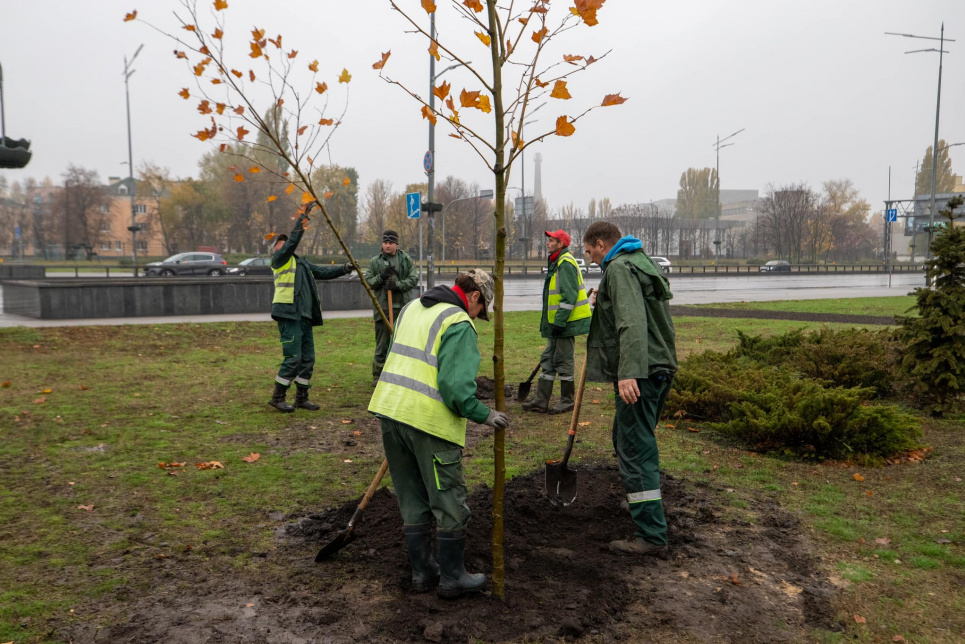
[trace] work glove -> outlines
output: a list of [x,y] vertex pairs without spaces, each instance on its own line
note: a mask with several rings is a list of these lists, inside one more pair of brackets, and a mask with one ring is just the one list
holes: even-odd
[[387,278],[383,278],[383,287],[386,289],[395,291],[399,290],[394,276],[388,276]]
[[551,333],[552,337],[556,338],[563,337],[565,330],[565,326],[560,326],[552,323],[551,328]]
[[355,268],[353,264],[349,262],[346,262],[343,266],[343,271],[345,274],[349,274],[355,271]]
[[510,419],[508,415],[503,412],[500,412],[496,410],[491,410],[489,415],[485,421],[484,424],[493,428],[507,428],[510,424]]
[[388,265],[382,272],[380,276],[383,282],[387,282],[389,279],[397,274],[394,268]]

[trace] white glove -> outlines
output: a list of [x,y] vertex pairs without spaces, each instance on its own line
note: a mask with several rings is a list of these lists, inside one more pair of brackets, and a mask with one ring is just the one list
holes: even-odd
[[489,415],[484,423],[484,424],[494,428],[507,428],[510,424],[510,419],[508,415],[503,412],[500,412],[496,410],[491,410]]

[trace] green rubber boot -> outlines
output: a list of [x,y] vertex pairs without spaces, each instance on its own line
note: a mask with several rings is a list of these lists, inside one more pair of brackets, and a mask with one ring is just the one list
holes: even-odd
[[432,524],[404,525],[405,537],[409,561],[412,568],[412,592],[421,593],[427,592],[440,581],[440,568],[432,552]]
[[571,380],[561,380],[561,397],[557,404],[552,407],[549,412],[551,414],[561,414],[571,412],[575,405],[574,397],[575,393],[575,383]]
[[439,597],[449,599],[458,597],[471,592],[477,592],[483,589],[486,579],[484,574],[473,574],[466,571],[464,561],[466,534],[462,532],[438,532],[439,562],[441,573],[441,578],[437,592]]
[[522,410],[542,413],[547,413],[549,406],[549,400],[552,395],[554,381],[542,378],[537,381],[537,391],[535,397],[530,401],[522,403]]

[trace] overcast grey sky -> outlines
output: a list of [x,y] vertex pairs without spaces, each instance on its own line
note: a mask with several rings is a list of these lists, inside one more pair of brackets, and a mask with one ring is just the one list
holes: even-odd
[[[903,54],[935,44],[884,35],[885,30],[936,36],[943,21],[950,39],[944,64],[941,136],[949,142],[965,142],[965,0],[654,1],[609,0],[599,13],[600,25],[568,32],[557,41],[557,53],[612,54],[569,82],[572,101],[550,101],[527,129],[549,128],[559,114],[573,114],[617,90],[630,100],[622,106],[599,109],[578,123],[573,137],[554,137],[527,151],[526,193],[533,192],[533,153],[543,153],[543,192],[553,210],[570,202],[584,209],[591,198],[609,197],[614,205],[675,197],[680,175],[688,167],[714,166],[713,139],[746,127],[721,154],[722,188],[764,190],[766,185],[805,182],[818,189],[824,180],[850,178],[876,211],[888,194],[888,166],[892,166],[892,197],[911,197],[915,165],[933,138],[938,64],[938,53]],[[9,181],[48,176],[57,182],[69,163],[97,170],[103,178],[126,175],[127,146],[122,59],[144,43],[130,81],[135,167],[148,160],[169,168],[177,177],[197,176],[197,160],[208,147],[189,136],[206,124],[191,102],[176,95],[192,78],[172,53],[173,43],[142,23],[122,23],[125,12],[138,8],[139,17],[172,29],[175,0],[0,0],[0,62],[3,66],[7,135],[31,139],[34,158],[25,170],[2,171]],[[391,48],[388,73],[425,93],[428,71],[425,42],[405,32],[406,25],[385,0],[229,0],[228,29],[245,33],[254,25],[284,36],[286,48],[299,49],[299,61],[317,58],[330,87],[343,66],[353,74],[347,117],[332,142],[332,160],[359,171],[361,190],[374,179],[389,179],[397,189],[425,179],[420,163],[427,146],[427,126],[413,100],[381,79],[370,65]],[[449,174],[490,186],[492,176],[472,152],[437,128],[437,181]],[[459,41],[467,59],[483,62],[488,50],[471,36]],[[439,1],[439,33],[465,33]],[[965,172],[965,145],[950,150],[956,173]],[[456,69],[445,77],[458,89],[470,80]],[[415,16],[428,21],[417,0],[403,0]],[[520,185],[516,169],[511,184]]]

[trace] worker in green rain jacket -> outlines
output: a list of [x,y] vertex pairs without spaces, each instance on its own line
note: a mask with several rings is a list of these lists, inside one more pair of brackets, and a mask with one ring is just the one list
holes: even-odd
[[[534,399],[523,403],[522,408],[526,411],[557,414],[571,411],[574,406],[574,358],[575,336],[587,334],[590,324],[591,310],[585,289],[581,269],[568,249],[571,242],[570,235],[563,230],[545,231],[548,256],[548,266],[543,288],[542,307],[540,330],[542,337],[547,338],[547,344],[540,358],[540,374]],[[556,380],[560,382],[561,395],[558,403],[549,409],[549,403]]]
[[[379,305],[388,317],[388,294],[392,292],[393,304],[392,316],[397,316],[402,307],[410,302],[414,298],[413,289],[417,286],[418,276],[410,256],[399,248],[399,234],[394,230],[385,230],[382,235],[381,254],[371,259],[363,277],[370,287],[375,291]],[[384,321],[378,309],[374,309],[376,347],[372,365],[373,381],[372,386],[376,385],[387,357],[391,333]]]
[[[284,358],[275,380],[275,388],[269,404],[282,412],[290,413],[299,408],[318,411],[319,406],[311,402],[308,395],[315,359],[313,327],[323,325],[320,301],[316,279],[328,280],[350,273],[354,270],[351,263],[328,266],[316,265],[294,254],[304,233],[303,223],[309,220],[304,214],[298,218],[290,236],[282,234],[275,237],[271,265],[274,277],[274,293],[271,316],[277,323]],[[293,381],[297,387],[294,407],[286,402],[286,395]]]
[[669,309],[670,291],[667,280],[642,249],[641,241],[631,236],[622,237],[618,227],[602,220],[591,225],[583,237],[586,256],[603,268],[587,341],[587,381],[612,382],[617,398],[612,434],[629,511],[636,528],[634,538],[610,542],[610,550],[618,553],[669,557],[666,522],[660,489],[659,458],[655,429],[664,407],[677,367],[674,328]]
[[[466,572],[464,562],[466,528],[470,515],[462,463],[466,434],[466,418],[498,429],[509,426],[508,415],[488,408],[476,398],[476,377],[480,362],[477,333],[473,322],[477,317],[489,321],[487,307],[494,295],[494,279],[479,268],[458,275],[454,286],[437,286],[403,308],[395,325],[390,351],[368,409],[380,419],[384,449],[402,516],[408,556],[412,569],[412,590],[426,592],[438,582],[438,596],[450,598],[483,589],[486,575]],[[432,553],[432,520],[437,524],[438,562]]]

